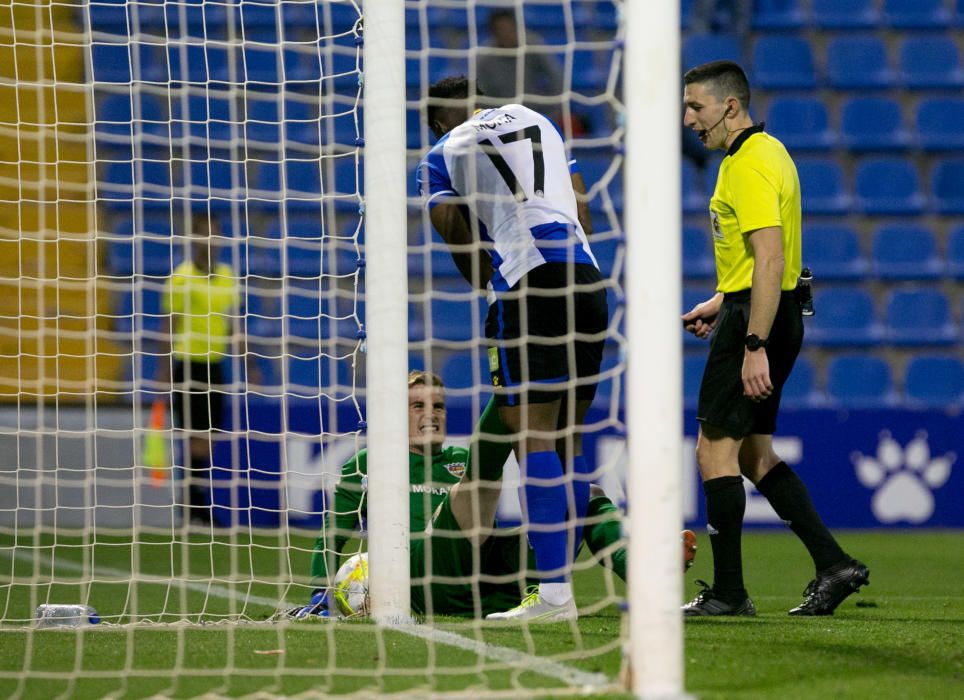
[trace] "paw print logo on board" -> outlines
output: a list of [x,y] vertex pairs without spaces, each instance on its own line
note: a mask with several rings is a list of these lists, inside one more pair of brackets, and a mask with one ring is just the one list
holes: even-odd
[[912,440],[902,447],[891,435],[889,431],[883,431],[880,435],[876,455],[870,456],[855,452],[852,456],[857,477],[861,484],[868,488],[875,489],[871,504],[873,513],[881,523],[904,521],[914,524],[923,523],[934,514],[934,491],[942,487],[949,479],[952,465],[956,460],[956,454],[951,451],[940,457],[932,457],[926,431],[919,431]]

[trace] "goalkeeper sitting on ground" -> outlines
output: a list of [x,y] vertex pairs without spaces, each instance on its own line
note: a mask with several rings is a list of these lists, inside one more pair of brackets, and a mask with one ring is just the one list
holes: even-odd
[[[484,411],[469,449],[453,446],[442,448],[446,437],[446,412],[443,383],[435,374],[414,370],[409,376],[409,448],[412,609],[417,614],[480,617],[514,608],[526,599],[526,586],[539,583],[537,579],[526,580],[525,571],[536,571],[532,552],[519,528],[494,528],[495,516],[501,488],[502,469],[511,451],[511,442],[492,402]],[[318,587],[309,605],[289,610],[294,617],[327,616],[329,609],[327,591],[331,573],[338,569],[335,559],[366,518],[365,492],[367,477],[366,450],[362,450],[342,467],[342,478],[335,490],[334,509],[317,540],[311,566],[312,582]],[[618,544],[621,538],[618,508],[594,485],[582,538],[593,554],[605,557],[603,562],[625,581],[626,573],[626,549]],[[683,531],[684,568],[690,566],[695,552],[695,536],[689,531]],[[432,455],[430,470],[426,470],[425,454]],[[565,618],[550,614],[538,622]]]

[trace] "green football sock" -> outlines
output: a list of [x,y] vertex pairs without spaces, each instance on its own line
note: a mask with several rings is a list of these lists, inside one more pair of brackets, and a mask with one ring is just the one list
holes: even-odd
[[[584,528],[583,537],[589,549],[594,555],[603,551],[622,540],[620,512],[617,506],[606,496],[598,496],[590,500],[587,512],[587,522]],[[625,581],[627,566],[627,552],[625,546],[620,547],[602,557],[601,561],[604,566],[612,569],[615,574]]]
[[484,410],[472,438],[469,448],[469,462],[467,469],[469,481],[474,478],[473,467],[478,464],[478,478],[484,481],[496,481],[501,480],[505,463],[512,451],[512,442],[508,439],[497,440],[492,438],[498,436],[508,436],[509,432],[500,417],[494,398],[489,401]]

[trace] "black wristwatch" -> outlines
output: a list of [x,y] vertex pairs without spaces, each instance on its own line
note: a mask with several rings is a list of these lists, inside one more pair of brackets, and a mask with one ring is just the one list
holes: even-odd
[[761,339],[758,335],[750,333],[745,337],[745,345],[746,349],[752,352],[758,350],[758,349],[767,347],[768,343],[768,339]]

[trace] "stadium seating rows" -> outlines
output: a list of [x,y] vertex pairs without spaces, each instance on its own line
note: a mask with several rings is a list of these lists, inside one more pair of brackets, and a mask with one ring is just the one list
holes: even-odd
[[[964,361],[954,353],[922,352],[908,361],[902,372],[895,373],[886,358],[872,353],[847,351],[832,358],[827,365],[825,381],[820,381],[814,363],[804,355],[799,358],[782,394],[781,405],[787,408],[885,408],[894,407],[960,410],[964,407]],[[688,354],[684,358],[684,405],[695,409],[705,362],[705,352]]]
[[[922,0],[755,0],[752,38],[748,43],[727,35],[684,35],[683,65],[721,57],[744,61],[756,86],[773,92],[760,115],[795,154],[805,195],[805,260],[817,272],[817,315],[808,323],[808,342],[832,350],[824,384],[817,386],[817,368],[804,358],[784,392],[792,405],[961,405],[963,371],[959,357],[937,353],[960,344],[964,307],[940,283],[964,278],[964,225],[942,236],[919,213],[949,217],[964,213],[964,99],[956,93],[964,84],[959,47],[951,26],[964,26],[964,1]],[[320,194],[343,193],[338,205],[357,208],[357,182],[353,157],[321,166],[306,155],[330,143],[353,145],[357,136],[352,101],[357,91],[356,46],[350,31],[358,16],[348,4],[144,2],[99,1],[90,4],[97,146],[102,198],[118,223],[108,245],[108,273],[135,281],[132,293],[118,295],[115,330],[158,329],[159,281],[183,256],[183,242],[160,228],[139,227],[136,237],[127,217],[135,203],[164,212],[172,197],[221,204],[240,201],[253,221],[274,221],[258,240],[235,235],[225,254],[255,281],[248,306],[251,333],[280,335],[283,316],[290,335],[303,341],[286,367],[291,383],[311,387],[330,369],[304,353],[334,327],[352,337],[355,320],[323,328],[321,304],[297,292],[283,301],[257,290],[257,280],[310,279],[322,273],[351,274],[356,268],[354,248],[342,246],[324,253],[310,220]],[[419,8],[406,11],[410,30],[420,28],[426,14],[433,27],[454,31],[408,32],[408,85],[468,67],[463,54],[419,55],[421,48],[467,49],[467,8]],[[616,26],[614,5],[578,2],[524,6],[525,25],[565,57],[565,42],[612,36]],[[453,344],[475,333],[482,310],[463,299],[439,298],[427,307],[412,305],[414,339],[431,336]],[[704,298],[715,272],[710,240],[702,224],[684,226],[683,245],[688,304]],[[579,159],[590,183],[609,178],[592,206],[623,205],[621,172],[609,172],[613,154],[597,153]],[[719,161],[713,158],[705,173],[683,163],[684,212],[704,215]],[[608,51],[575,55],[572,88],[592,94],[612,59]],[[458,277],[447,251],[440,248],[409,256],[409,274]],[[311,96],[298,91],[325,79],[346,109],[321,119]],[[610,107],[573,105],[592,135],[608,134],[615,117]],[[878,345],[916,348],[899,388],[889,361],[872,353]],[[449,384],[461,388],[476,365],[454,349],[441,369]],[[618,263],[618,240],[614,238],[594,244],[605,270]],[[865,241],[849,221],[833,218],[857,212],[873,217],[871,237]],[[424,128],[416,110],[408,110],[408,146],[421,148]],[[319,33],[345,33],[333,50],[318,53],[310,42]],[[171,165],[170,144],[197,146],[201,155]],[[686,356],[686,397],[691,401],[700,358]],[[243,166],[226,152],[241,138],[255,157]],[[565,4],[574,13],[575,38],[559,24]],[[890,286],[879,298],[861,283],[869,278]],[[484,43],[488,8],[473,7]],[[688,26],[693,0],[683,0],[683,27]],[[599,393],[610,398],[619,382],[605,381]],[[157,89],[171,79],[176,97]],[[276,213],[288,214],[284,236]],[[699,346],[687,335],[687,349]],[[618,360],[607,353],[610,370]]]

